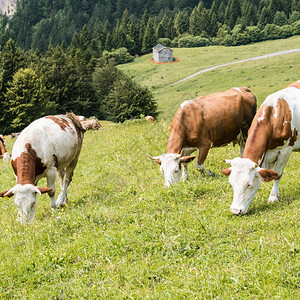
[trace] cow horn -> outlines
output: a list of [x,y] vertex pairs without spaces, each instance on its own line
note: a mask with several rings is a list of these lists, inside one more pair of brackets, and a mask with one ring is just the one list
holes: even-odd
[[183,149],[182,149],[178,158],[179,158],[183,157],[184,151]]
[[147,156],[152,160],[159,164],[161,164],[161,161],[160,156],[153,157],[146,153]]
[[34,186],[34,189],[36,192],[37,193],[40,195],[41,195],[41,192],[37,186]]

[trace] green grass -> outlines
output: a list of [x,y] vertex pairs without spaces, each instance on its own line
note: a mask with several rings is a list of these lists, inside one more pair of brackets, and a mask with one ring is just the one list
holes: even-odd
[[[190,180],[167,189],[163,187],[163,177],[157,165],[147,158],[145,154],[158,155],[165,152],[173,109],[188,96],[226,89],[232,86],[247,85],[257,94],[260,102],[269,93],[286,86],[300,77],[299,54],[291,54],[280,57],[249,63],[242,66],[235,65],[210,72],[171,88],[153,89],[163,112],[158,122],[151,124],[139,120],[109,127],[109,122],[101,122],[105,130],[87,131],[82,151],[69,191],[69,205],[55,213],[50,209],[50,199],[46,195],[38,196],[36,219],[32,224],[22,225],[16,222],[17,210],[12,199],[1,199],[0,240],[0,298],[7,299],[294,299],[300,298],[300,245],[299,241],[300,191],[299,179],[300,153],[293,153],[280,183],[281,201],[273,204],[266,203],[272,184],[262,184],[246,216],[234,217],[229,210],[233,193],[227,178],[221,174],[221,169],[227,167],[222,159],[239,156],[239,149],[230,145],[209,151],[206,167],[216,172],[216,177],[205,177],[195,170],[195,162],[189,165]],[[8,189],[16,183],[10,164],[0,161],[1,190]],[[239,47],[239,57],[248,57],[249,47],[256,47],[259,53],[279,50],[278,41]],[[7,137],[7,149],[11,151],[14,140]],[[226,57],[227,48],[222,47],[218,52]],[[286,44],[299,41],[299,37],[286,40]],[[45,186],[45,179],[39,185]]]
[[201,74],[173,86],[171,84],[190,75],[207,68],[221,64],[258,56],[280,51],[299,48],[300,40],[300,36],[295,36],[285,40],[276,40],[236,47],[227,47],[215,46],[199,48],[177,48],[173,49],[174,55],[181,60],[177,63],[156,65],[147,59],[153,55],[143,56],[128,64],[118,66],[133,78],[138,82],[149,87],[153,91],[154,95],[158,102],[161,112],[161,117],[171,119],[180,103],[185,100],[208,94],[215,92],[224,91],[233,87],[244,86],[248,86],[257,97],[259,104],[263,102],[267,95],[287,86],[289,83],[300,79],[300,52],[278,56],[260,60],[241,63],[219,68],[209,72]]

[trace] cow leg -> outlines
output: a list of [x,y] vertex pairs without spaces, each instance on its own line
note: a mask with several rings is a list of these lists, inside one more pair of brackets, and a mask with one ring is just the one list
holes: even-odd
[[271,203],[279,200],[279,181],[283,173],[283,170],[290,156],[292,151],[290,150],[286,150],[288,151],[280,152],[278,156],[276,166],[275,164],[274,171],[276,171],[278,173],[279,177],[279,179],[275,180],[274,181],[270,195],[267,201]]
[[47,175],[47,186],[53,190],[50,192],[48,192],[48,194],[50,198],[50,207],[56,210],[57,210],[57,207],[55,197],[55,193],[56,179],[56,175],[57,171],[56,168],[52,168],[54,169],[48,170]]
[[70,164],[64,171],[60,171],[59,174],[60,182],[62,190],[57,199],[57,207],[62,206],[68,202],[67,195],[67,189],[72,180],[73,172],[77,163],[77,159],[76,162]]
[[212,176],[216,175],[211,171],[210,170],[206,170],[204,167],[204,163],[207,157],[209,151],[211,147],[212,146],[208,145],[206,146],[202,146],[198,148],[198,156],[197,165],[196,163],[197,170],[201,171],[204,175],[207,173],[207,175]]
[[[188,163],[183,163],[181,164],[182,168],[182,180],[184,181],[188,180],[188,170],[187,172]],[[190,156],[193,152],[197,150],[197,148],[184,148],[183,151],[183,156]]]

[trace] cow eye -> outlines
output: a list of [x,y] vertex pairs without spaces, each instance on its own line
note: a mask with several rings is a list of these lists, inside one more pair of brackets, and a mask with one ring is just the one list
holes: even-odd
[[254,183],[250,182],[247,184],[247,188],[249,188],[253,186],[253,184]]

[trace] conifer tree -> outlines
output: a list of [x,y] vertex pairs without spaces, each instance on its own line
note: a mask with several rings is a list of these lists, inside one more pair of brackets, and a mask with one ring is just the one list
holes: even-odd
[[11,120],[7,129],[8,132],[19,131],[36,119],[53,111],[55,106],[53,102],[49,100],[49,95],[41,79],[32,68],[27,68],[25,69],[21,68],[14,74],[12,82],[10,83],[6,93],[6,99],[8,103],[8,119]]
[[189,18],[187,13],[185,9],[184,11],[180,11],[175,15],[174,22],[174,27],[176,31],[177,35],[179,35],[183,34],[183,33],[188,31],[189,27]]
[[231,28],[233,28],[237,23],[242,14],[241,10],[240,1],[238,0],[229,0],[229,1],[226,7],[225,14],[225,23]]
[[152,20],[153,19],[149,18],[146,29],[144,35],[142,47],[142,53],[147,53],[151,52],[152,48],[154,47],[156,43],[156,39],[155,32]]

